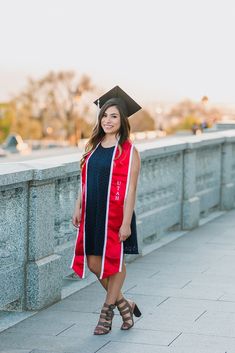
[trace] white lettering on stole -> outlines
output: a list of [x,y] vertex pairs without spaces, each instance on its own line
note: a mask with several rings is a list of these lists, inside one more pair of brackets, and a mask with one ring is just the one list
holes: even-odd
[[119,193],[121,185],[121,181],[117,181],[116,185],[115,196],[115,200],[117,200],[117,202],[120,198],[120,193]]

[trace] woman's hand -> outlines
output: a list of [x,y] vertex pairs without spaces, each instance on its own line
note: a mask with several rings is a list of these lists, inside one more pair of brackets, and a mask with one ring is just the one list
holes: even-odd
[[125,241],[131,234],[131,228],[129,224],[122,224],[119,230],[119,237],[121,242]]
[[80,207],[76,207],[72,218],[72,224],[75,226],[73,227],[79,228],[81,217],[81,212]]

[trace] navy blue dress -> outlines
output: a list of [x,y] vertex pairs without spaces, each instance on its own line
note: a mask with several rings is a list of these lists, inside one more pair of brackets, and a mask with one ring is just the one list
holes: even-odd
[[[110,170],[113,152],[114,152],[114,146],[105,148],[100,144],[88,160],[87,179],[87,196],[86,211],[85,234],[86,234],[85,241],[85,245],[86,255],[95,255],[102,256],[103,250],[105,231],[105,225],[106,207],[108,187]],[[135,212],[133,212],[131,223],[131,235],[124,243],[124,254],[138,254],[138,249]]]

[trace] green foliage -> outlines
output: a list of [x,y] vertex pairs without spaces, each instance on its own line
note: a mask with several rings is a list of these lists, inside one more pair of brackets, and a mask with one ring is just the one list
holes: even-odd
[[6,103],[0,103],[0,143],[2,143],[6,138],[10,132],[11,131],[11,127],[14,117],[14,112],[10,104]]
[[165,116],[166,123],[165,124],[165,130],[169,133],[173,133],[179,130],[192,130],[193,126],[196,125],[200,126],[201,122],[206,122],[209,128],[217,121],[220,120],[223,114],[221,110],[217,108],[208,106],[208,99],[205,95],[200,102],[194,102],[189,100],[185,100],[176,104],[176,105],[172,107],[171,111]]
[[62,71],[56,72],[52,71],[43,77],[37,80],[33,79],[29,79],[26,88],[15,97],[13,101],[17,118],[14,124],[14,131],[18,133],[25,139],[41,139],[45,138],[56,139],[65,139],[69,141],[75,145],[80,137],[87,132],[82,129],[87,130],[87,124],[78,123],[83,115],[81,100],[86,93],[93,90],[93,86],[89,77],[84,75],[79,78],[73,71]]
[[200,124],[200,120],[197,116],[193,115],[188,115],[184,117],[181,122],[178,126],[178,129],[183,130],[191,130],[193,125],[196,124]]

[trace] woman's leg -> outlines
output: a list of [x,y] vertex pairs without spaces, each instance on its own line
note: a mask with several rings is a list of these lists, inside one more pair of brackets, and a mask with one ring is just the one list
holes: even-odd
[[[112,325],[112,321],[114,314],[113,309],[114,311],[115,306],[115,302],[110,304],[105,302],[102,308],[98,323],[94,331],[95,336],[96,335],[101,335],[109,333],[111,329]],[[101,270],[101,267],[102,261],[100,256],[95,256],[91,255],[87,257],[87,263],[90,270],[99,278]],[[108,287],[108,279],[103,279],[101,280],[99,279],[100,282],[105,289],[109,288]]]
[[116,301],[122,298],[121,288],[122,288],[126,275],[126,267],[124,263],[123,263],[122,267],[122,271],[115,274],[109,277],[108,283],[107,290],[106,300],[107,304],[111,304],[116,303]]
[[[110,278],[100,279],[98,277],[99,281],[105,290],[108,291],[109,279]],[[118,296],[117,300],[121,300],[119,299],[123,298],[123,295],[121,291],[120,292]]]
[[101,269],[102,259],[102,257],[100,256],[91,255],[87,255],[87,264],[90,271],[94,273],[97,277],[99,277]]
[[142,314],[141,313],[135,303],[129,300],[126,300],[123,296],[121,292],[121,289],[123,285],[126,275],[126,267],[124,263],[123,263],[122,267],[122,271],[114,275],[109,277],[107,294],[106,297],[106,303],[109,304],[115,303],[117,306],[121,316],[122,316],[123,322],[122,326],[121,327],[122,330],[127,330],[134,326],[133,314],[138,317]]
[[[99,281],[105,290],[108,291],[109,281],[110,277],[108,278],[102,279],[98,278],[100,277],[102,262],[102,258],[101,256],[89,255],[87,257],[87,261],[88,267],[92,273],[93,272],[96,275]],[[121,299],[123,296],[121,292],[118,295],[118,296],[117,300]],[[113,287],[112,285],[111,287]],[[110,304],[112,304],[111,302]]]
[[[135,303],[125,299],[122,294],[121,289],[123,285],[126,275],[126,267],[123,262],[122,271],[108,278],[103,279],[99,279],[100,274],[101,270],[102,260],[101,256],[97,256],[89,255],[87,259],[89,269],[96,275],[99,280],[101,284],[107,292],[105,304],[103,305],[111,305],[116,304],[121,315],[123,319],[123,324],[121,329],[128,329],[132,327],[134,323],[133,320],[133,315]],[[98,324],[95,330],[96,334],[102,333],[102,329],[99,324]],[[101,322],[106,320],[100,319],[100,323]]]

